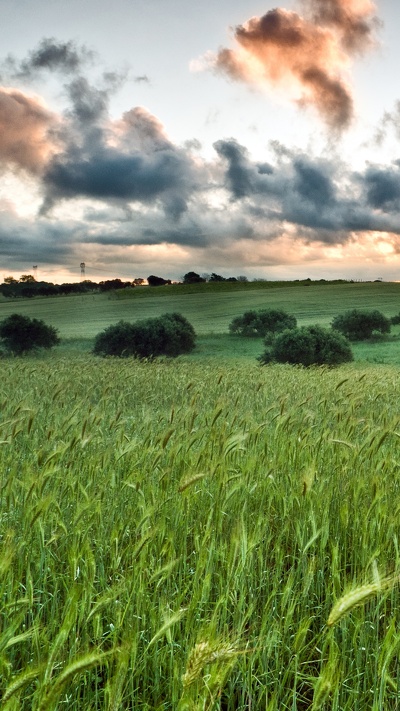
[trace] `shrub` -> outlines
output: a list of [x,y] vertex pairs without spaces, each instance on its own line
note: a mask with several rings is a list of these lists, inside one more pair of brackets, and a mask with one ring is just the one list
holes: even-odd
[[157,318],[153,318],[131,323],[122,321],[107,328],[96,336],[93,351],[95,355],[127,357],[131,356],[139,358],[151,358],[162,355],[174,357],[180,354],[189,352],[194,349],[196,335],[193,326],[179,313],[167,313]]
[[266,350],[259,358],[260,362],[264,364],[274,361],[279,363],[300,364],[305,366],[316,365],[337,365],[354,360],[350,345],[346,338],[340,333],[315,325],[285,331],[277,336],[273,342],[271,348]]
[[229,326],[229,330],[232,334],[236,334],[247,337],[267,337],[269,342],[274,335],[287,329],[292,329],[296,327],[297,323],[296,318],[282,310],[271,310],[247,311],[241,316],[234,318]]
[[382,313],[377,310],[360,310],[354,309],[345,312],[335,317],[331,324],[332,329],[335,329],[351,340],[364,340],[372,337],[373,333],[378,333],[385,334],[390,333],[391,326],[390,319],[386,318]]
[[392,317],[391,317],[390,321],[392,325],[396,325],[400,324],[400,313],[398,313],[398,314]]
[[0,323],[0,336],[2,343],[6,350],[16,355],[20,355],[24,353],[35,349],[42,348],[49,349],[56,345],[60,342],[56,328],[48,325],[43,321],[18,314],[12,314]]

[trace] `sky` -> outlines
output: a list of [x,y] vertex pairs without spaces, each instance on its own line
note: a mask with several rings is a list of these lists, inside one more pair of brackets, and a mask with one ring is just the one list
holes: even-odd
[[187,272],[268,279],[311,279],[400,280],[400,42],[400,4],[395,0],[288,0],[282,6],[268,0],[220,0],[216,3],[179,0],[15,0],[0,0],[0,277],[32,273],[35,264],[37,279],[56,282],[80,280],[83,261],[87,280],[146,278],[150,273],[177,281]]

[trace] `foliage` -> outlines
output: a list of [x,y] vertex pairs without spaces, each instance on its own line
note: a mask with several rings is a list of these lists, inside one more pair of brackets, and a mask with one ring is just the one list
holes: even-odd
[[183,282],[185,284],[204,283],[206,280],[198,274],[192,271],[190,271],[184,275]]
[[0,324],[0,337],[2,344],[6,350],[16,355],[20,355],[24,353],[35,349],[42,348],[49,349],[58,344],[60,340],[58,336],[57,329],[52,326],[47,325],[44,321],[14,313],[5,319]]
[[315,365],[337,365],[354,360],[350,345],[346,338],[340,333],[323,328],[317,325],[313,325],[285,331],[276,337],[271,347],[264,352],[259,359],[263,365],[272,361],[281,363],[298,364],[306,366]]
[[253,310],[248,311],[232,320],[229,326],[230,333],[248,337],[266,337],[270,340],[274,335],[287,329],[295,328],[297,324],[296,318],[280,309],[269,309],[267,310],[261,310],[257,311]]
[[399,313],[392,317],[391,317],[390,321],[392,325],[399,325],[400,323],[400,313]]
[[168,313],[159,317],[138,321],[134,323],[130,323],[123,321],[110,326],[96,336],[93,351],[95,355],[127,357],[131,356],[139,358],[151,358],[162,355],[174,357],[180,354],[190,352],[195,347],[195,332],[192,325],[180,313]]
[[149,275],[147,279],[148,284],[153,287],[162,286],[171,284],[171,281],[155,275]]
[[332,329],[337,330],[351,340],[362,340],[371,338],[374,333],[390,334],[391,326],[390,320],[377,310],[352,309],[336,316],[331,323]]
[[98,286],[99,286],[100,291],[108,291],[122,289],[136,286],[132,282],[128,281],[124,282],[121,279],[117,278],[110,280],[100,281]]

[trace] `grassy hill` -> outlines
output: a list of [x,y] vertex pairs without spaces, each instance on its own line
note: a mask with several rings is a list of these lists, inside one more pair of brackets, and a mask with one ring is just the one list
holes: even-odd
[[[130,321],[157,316],[166,312],[177,311],[182,313],[193,325],[200,338],[196,355],[227,355],[255,357],[261,350],[260,341],[235,339],[227,335],[230,321],[248,309],[282,308],[295,315],[300,326],[316,322],[327,327],[335,315],[349,308],[377,308],[390,317],[400,311],[400,283],[395,283],[271,282],[223,283],[203,284],[188,286],[180,285],[155,288],[144,287],[107,294],[96,294],[5,300],[0,301],[0,320],[15,312],[42,319],[59,329],[61,338],[80,343],[82,348],[90,349],[90,343],[97,333],[109,325],[122,319]],[[379,343],[359,346],[355,349],[362,359],[381,362],[400,363],[399,346],[397,342],[388,341],[383,345]]]

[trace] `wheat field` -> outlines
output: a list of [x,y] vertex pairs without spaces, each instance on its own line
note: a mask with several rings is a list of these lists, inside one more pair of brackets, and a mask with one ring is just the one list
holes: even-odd
[[399,703],[399,611],[400,447],[399,373],[397,368],[353,365],[331,370],[210,361],[166,360],[149,363],[57,355],[2,360],[0,441],[1,533],[0,574],[1,598],[0,656],[2,711],[104,710],[277,710],[334,709],[338,711],[395,710]]

